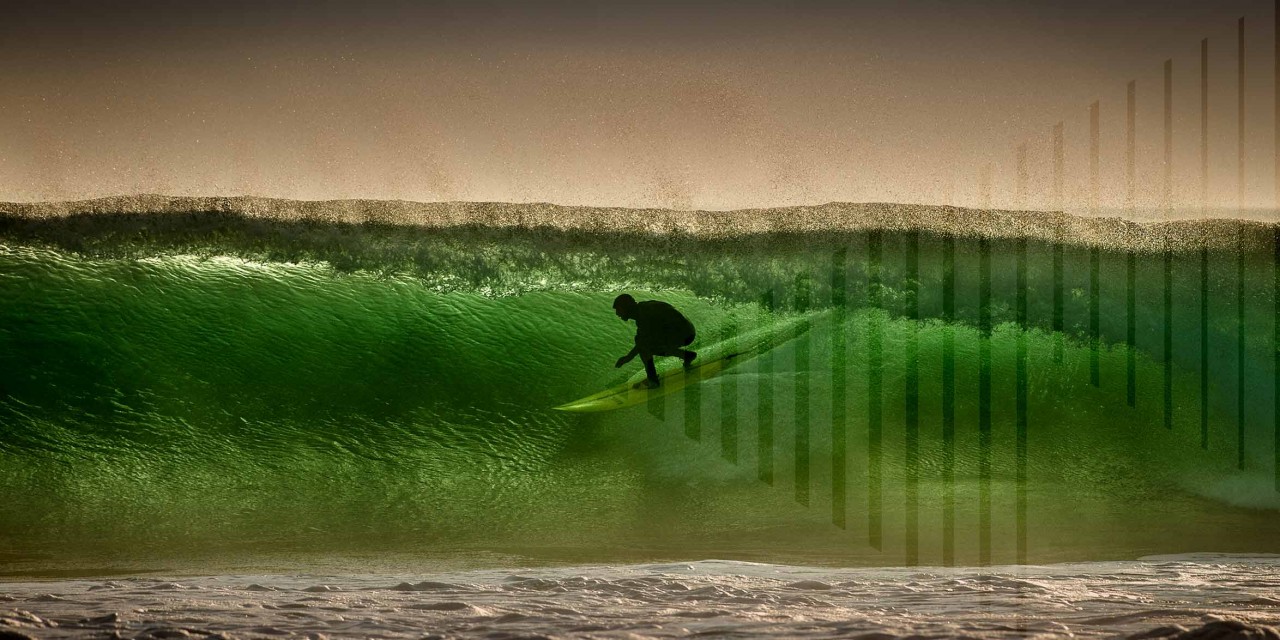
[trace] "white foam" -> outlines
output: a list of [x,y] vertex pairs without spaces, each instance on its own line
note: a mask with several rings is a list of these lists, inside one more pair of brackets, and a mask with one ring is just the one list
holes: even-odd
[[1157,638],[1227,619],[1263,625],[1280,619],[1280,557],[1212,555],[1165,556],[1141,561],[1085,563],[1035,567],[838,569],[714,561],[659,565],[574,567],[511,571],[481,570],[410,576],[229,576],[183,577],[180,583],[156,579],[48,581],[4,584],[2,590],[23,608],[0,612],[0,625],[43,639],[117,633],[124,637],[173,638],[219,634],[234,638],[266,635],[385,638],[559,636],[622,637],[673,637],[694,634],[797,638],[855,634],[889,638],[926,635],[986,638],[1148,635]]

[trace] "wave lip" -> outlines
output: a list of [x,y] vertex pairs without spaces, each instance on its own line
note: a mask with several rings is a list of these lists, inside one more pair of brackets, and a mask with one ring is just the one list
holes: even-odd
[[963,238],[1017,238],[1146,253],[1206,249],[1259,251],[1272,248],[1276,224],[1238,219],[1212,219],[1138,222],[1117,217],[1087,217],[1055,211],[986,210],[915,204],[833,202],[819,205],[718,211],[694,211],[500,202],[420,202],[364,199],[308,201],[248,196],[187,197],[142,194],[75,201],[0,204],[0,217],[33,220],[117,214],[175,214],[199,212],[229,214],[252,219],[349,224],[383,224],[431,229],[479,225],[494,228],[546,228],[568,231],[683,235],[701,238],[727,238],[766,234],[849,233],[914,230]]

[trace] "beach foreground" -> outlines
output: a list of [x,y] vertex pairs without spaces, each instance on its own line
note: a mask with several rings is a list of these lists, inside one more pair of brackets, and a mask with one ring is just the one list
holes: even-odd
[[37,638],[102,636],[135,638],[226,637],[376,637],[380,638],[465,637],[599,637],[614,638],[706,636],[801,637],[1164,637],[1278,637],[1268,625],[1280,624],[1280,556],[1181,555],[1152,557],[1137,561],[975,568],[832,569],[709,560],[689,563],[466,571],[425,575],[236,575],[171,578],[140,577],[7,583],[0,590],[0,634],[16,632]]

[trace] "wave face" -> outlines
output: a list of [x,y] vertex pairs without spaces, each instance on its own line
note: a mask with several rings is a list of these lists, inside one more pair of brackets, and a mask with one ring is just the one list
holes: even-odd
[[[374,552],[453,558],[507,554],[544,561],[724,557],[850,564],[973,563],[1128,557],[1154,552],[1280,552],[1273,405],[1275,343],[1272,250],[1252,226],[1240,246],[1129,254],[1103,242],[959,238],[912,229],[751,233],[707,238],[689,234],[460,224],[435,228],[256,218],[223,212],[0,217],[0,537],[9,572],[102,567],[152,568],[195,557],[205,562],[294,554],[352,557]],[[768,349],[712,381],[643,407],[585,417],[549,409],[635,375],[611,366],[629,348],[633,328],[614,318],[609,302],[621,291],[670,301],[695,321],[702,353],[726,353],[753,335],[773,335]],[[1164,349],[1166,263],[1173,311],[1168,359]],[[1025,253],[1025,288],[1019,297],[1019,257]]]

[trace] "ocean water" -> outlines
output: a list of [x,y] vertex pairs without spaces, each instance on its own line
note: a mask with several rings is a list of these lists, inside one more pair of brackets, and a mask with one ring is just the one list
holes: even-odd
[[[844,567],[1039,565],[1095,562],[1089,573],[1129,570],[1109,563],[1163,553],[1280,553],[1275,426],[1275,229],[1262,223],[1214,221],[1143,225],[1030,213],[852,206],[719,214],[472,205],[409,211],[405,203],[292,203],[138,199],[0,208],[0,260],[0,576],[16,579],[141,574],[225,576],[313,573],[388,575],[590,565],[583,580],[710,558],[819,572]],[[557,413],[550,408],[636,376],[640,363],[614,370],[635,329],[613,317],[610,301],[621,292],[672,302],[694,321],[705,358],[754,345],[749,357],[707,383],[625,411],[591,415]],[[694,565],[699,573],[744,572],[757,565]],[[961,580],[939,568],[930,580]],[[488,600],[457,596],[483,610]]]

